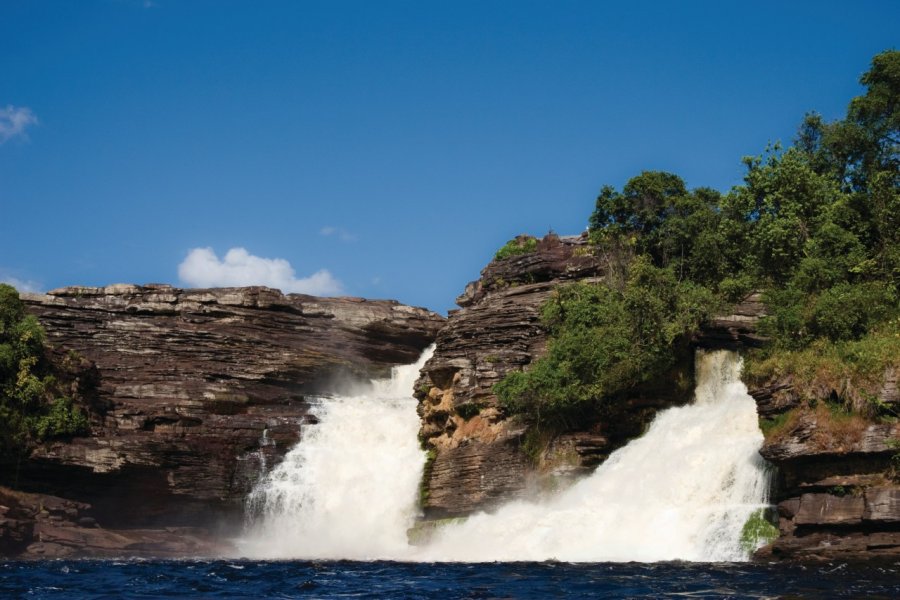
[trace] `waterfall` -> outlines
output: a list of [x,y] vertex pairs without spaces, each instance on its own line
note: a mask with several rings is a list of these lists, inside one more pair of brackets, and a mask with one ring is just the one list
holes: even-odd
[[753,512],[766,505],[768,486],[767,466],[758,452],[764,439],[759,429],[755,403],[740,380],[741,359],[732,352],[719,351],[697,355],[697,386],[693,404],[660,412],[644,435],[614,453],[590,475],[546,503],[512,502],[492,514],[475,515],[459,527],[445,528],[424,552],[426,560],[491,561],[495,560],[640,561],[686,560],[691,561],[739,561],[748,558],[739,541],[743,525]]
[[409,550],[405,534],[418,515],[418,489],[426,455],[419,447],[417,436],[420,423],[416,411],[417,402],[411,395],[420,370],[434,349],[430,346],[415,364],[392,368],[391,379],[373,381],[350,395],[318,399],[311,410],[319,423],[303,427],[301,440],[253,490],[248,500],[251,521],[245,536],[236,543],[242,554],[257,558],[293,558],[370,559],[395,557]]
[[352,396],[324,399],[313,409],[320,422],[303,430],[303,439],[255,489],[249,501],[260,516],[238,547],[246,555],[261,558],[334,558],[433,561],[511,561],[515,560],[610,561],[739,561],[748,558],[740,542],[741,529],[751,514],[766,505],[769,484],[766,464],[758,454],[763,438],[759,429],[755,403],[740,380],[741,359],[727,350],[698,354],[696,399],[689,405],[660,412],[644,435],[617,451],[591,474],[557,495],[541,502],[515,501],[493,512],[474,515],[464,522],[441,527],[425,547],[411,547],[405,533],[415,519],[418,484],[425,458],[415,438],[419,424],[411,394],[415,378],[431,351],[412,366],[396,368],[391,381],[373,382],[365,391]]

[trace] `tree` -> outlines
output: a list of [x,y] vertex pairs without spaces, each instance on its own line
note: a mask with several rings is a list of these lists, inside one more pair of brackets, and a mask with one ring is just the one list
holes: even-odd
[[27,313],[17,291],[9,285],[0,284],[0,456],[21,456],[27,452],[31,444],[41,439],[82,434],[88,430],[88,422],[84,412],[62,393],[45,353],[45,334],[35,317]]

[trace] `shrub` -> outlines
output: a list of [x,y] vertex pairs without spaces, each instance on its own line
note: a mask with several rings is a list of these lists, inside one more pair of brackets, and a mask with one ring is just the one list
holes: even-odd
[[522,255],[531,253],[535,251],[537,246],[537,239],[531,236],[521,235],[509,241],[495,253],[494,260],[503,260],[518,255]]
[[38,438],[43,440],[58,437],[69,437],[89,433],[89,422],[82,409],[74,405],[70,399],[61,397],[54,400],[48,413],[37,418],[33,427]]
[[526,415],[535,424],[563,428],[570,427],[624,391],[659,376],[675,363],[674,342],[695,329],[714,309],[716,302],[711,292],[701,286],[688,282],[678,282],[671,270],[654,267],[647,259],[635,259],[625,290],[618,290],[603,284],[575,283],[558,288],[541,309],[542,322],[551,334],[547,354],[533,363],[527,370],[510,373],[493,388],[507,413]]
[[0,284],[0,454],[22,456],[37,441],[54,437],[84,434],[88,429],[87,419],[83,411],[74,405],[70,399],[64,397],[62,387],[52,374],[52,368],[45,354],[45,334],[34,316],[26,314],[24,306],[15,289],[5,284]]

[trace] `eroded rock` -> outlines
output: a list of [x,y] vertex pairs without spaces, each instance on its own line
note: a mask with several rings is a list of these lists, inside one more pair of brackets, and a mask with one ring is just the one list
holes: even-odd
[[[311,395],[339,392],[354,379],[387,375],[392,365],[414,362],[434,338],[445,319],[430,311],[389,301],[372,301],[356,298],[319,298],[281,292],[263,287],[186,290],[164,285],[118,285],[103,287],[71,287],[40,294],[22,294],[29,310],[38,317],[55,349],[70,360],[92,364],[96,376],[90,436],[51,442],[37,449],[18,471],[17,482],[24,489],[82,500],[92,505],[98,522],[107,528],[239,524],[243,498],[256,480],[298,440],[301,425],[310,421],[307,398]],[[0,483],[12,483],[13,469],[0,468]]]

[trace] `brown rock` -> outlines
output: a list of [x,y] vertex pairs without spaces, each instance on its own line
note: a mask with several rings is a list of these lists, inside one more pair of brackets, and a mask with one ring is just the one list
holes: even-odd
[[840,497],[827,494],[805,494],[800,497],[799,507],[793,521],[799,526],[808,525],[857,525],[861,523],[865,506],[863,497],[851,496]]
[[522,448],[526,426],[503,412],[492,387],[509,373],[525,368],[546,352],[547,334],[540,321],[540,309],[557,286],[573,281],[600,282],[604,270],[601,258],[595,255],[585,236],[563,237],[549,235],[539,241],[534,252],[491,262],[484,269],[479,280],[469,284],[457,301],[463,309],[451,312],[445,327],[439,332],[433,357],[426,364],[416,385],[421,421],[420,438],[437,454],[431,471],[426,475],[424,509],[429,518],[464,515],[521,495],[537,479],[587,471],[603,461],[610,452],[638,434],[657,409],[689,399],[666,380],[658,389],[636,390],[634,396],[624,398],[602,423],[586,422],[552,440],[541,440],[548,446],[541,456],[526,455]]
[[878,488],[870,488],[865,491],[865,510],[863,514],[863,519],[868,522],[889,523],[900,523],[900,487],[882,487]]
[[[301,424],[309,422],[307,395],[338,392],[351,379],[386,375],[392,365],[414,362],[445,321],[435,313],[389,301],[372,301],[356,298],[319,298],[281,292],[263,287],[183,290],[163,285],[116,285],[103,288],[77,287],[55,290],[43,295],[23,294],[28,309],[39,318],[58,354],[68,361],[93,367],[92,436],[51,442],[36,450],[18,472],[18,483],[25,489],[83,500],[93,505],[98,523],[104,527],[148,527],[156,525],[214,524],[221,520],[239,524],[242,500],[255,481],[297,441]],[[0,482],[11,483],[13,468],[0,467]]]
[[733,308],[731,314],[717,317],[704,325],[693,340],[697,346],[705,348],[728,349],[738,349],[748,347],[757,347],[763,345],[766,339],[757,333],[757,324],[760,318],[766,315],[766,311],[761,292],[754,292],[749,294]]
[[478,510],[487,510],[515,497],[525,489],[527,480],[528,461],[520,451],[518,437],[513,436],[493,443],[476,442],[439,452],[432,466],[428,486],[429,493],[425,501],[426,518],[442,518],[466,515]]

